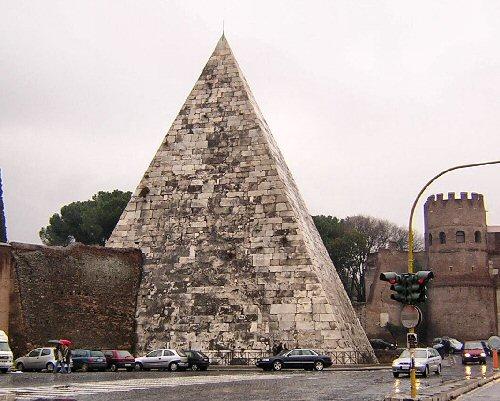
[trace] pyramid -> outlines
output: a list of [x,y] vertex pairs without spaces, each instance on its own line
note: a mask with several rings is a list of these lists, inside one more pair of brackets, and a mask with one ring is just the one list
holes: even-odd
[[333,351],[360,351],[372,361],[376,358],[276,143],[224,36],[222,36],[123,213],[107,244],[111,247],[139,247],[145,255],[143,276],[137,307],[138,350],[165,346],[211,350],[221,349],[268,350],[276,343]]

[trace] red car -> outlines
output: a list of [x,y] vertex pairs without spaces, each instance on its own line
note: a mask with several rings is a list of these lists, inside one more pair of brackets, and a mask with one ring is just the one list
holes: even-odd
[[467,341],[464,345],[462,352],[462,364],[473,362],[477,362],[481,364],[486,364],[486,354],[480,341]]
[[112,371],[116,371],[121,368],[125,369],[128,371],[133,371],[135,367],[135,358],[131,355],[129,351],[123,350],[103,350],[104,356],[105,354],[107,364],[107,368]]

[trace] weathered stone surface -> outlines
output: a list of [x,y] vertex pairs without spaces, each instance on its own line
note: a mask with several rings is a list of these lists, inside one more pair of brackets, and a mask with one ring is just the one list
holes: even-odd
[[[166,345],[207,349],[268,349],[276,341],[293,346],[364,351],[374,359],[372,350],[283,158],[224,37],[222,37],[147,170],[107,244],[111,247],[139,246],[146,256],[143,279],[139,296],[138,321],[139,348],[146,349]],[[321,326],[311,335],[316,321]]]
[[49,247],[29,244],[11,243],[9,247],[3,246],[0,250],[7,257],[0,261],[0,271],[9,278],[0,291],[10,294],[6,319],[0,319],[3,323],[0,329],[8,331],[12,348],[16,356],[23,355],[32,348],[46,345],[49,339],[70,338],[76,348],[89,348],[93,349],[112,348],[134,350],[136,342],[135,313],[137,296],[141,279],[142,254],[136,249],[111,249],[98,246],[86,246],[78,243],[67,247]]

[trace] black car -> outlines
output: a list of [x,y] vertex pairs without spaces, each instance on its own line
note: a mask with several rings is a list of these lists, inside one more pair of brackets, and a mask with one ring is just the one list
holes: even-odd
[[308,349],[293,349],[291,350],[285,350],[276,355],[265,358],[261,358],[256,361],[256,366],[261,368],[266,371],[274,370],[279,371],[285,368],[288,369],[296,369],[315,370],[320,371],[332,365],[332,361],[330,357],[325,355],[320,355],[315,351]]
[[106,369],[107,365],[106,359],[104,354],[102,351],[94,350],[76,349],[71,352],[71,356],[73,363],[73,370],[89,371],[94,370],[104,371]]
[[193,371],[199,370],[206,371],[210,364],[209,357],[200,351],[190,350],[184,350],[184,352],[188,358],[188,369],[195,370]]
[[370,339],[369,341],[372,346],[373,350],[374,349],[390,350],[397,349],[397,345],[386,341],[382,339]]

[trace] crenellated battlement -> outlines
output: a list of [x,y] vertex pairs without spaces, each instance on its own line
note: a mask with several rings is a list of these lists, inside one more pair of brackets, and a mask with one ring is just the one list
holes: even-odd
[[431,205],[435,207],[437,206],[441,206],[445,207],[452,203],[455,205],[462,207],[473,206],[476,208],[479,206],[484,208],[484,202],[483,195],[478,193],[472,192],[471,193],[465,192],[460,192],[459,196],[454,192],[448,192],[446,199],[443,193],[438,194],[429,196],[426,201],[424,207],[427,210]]

